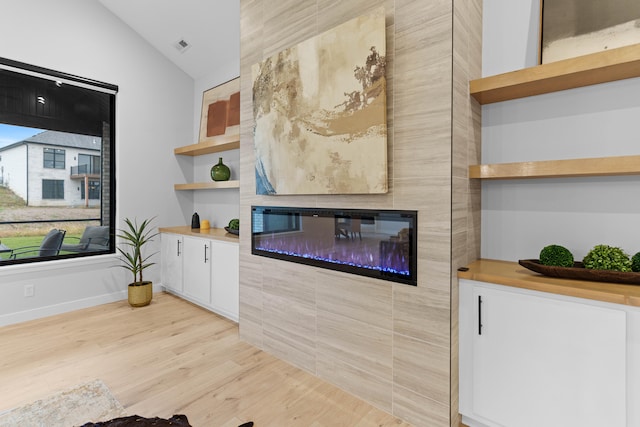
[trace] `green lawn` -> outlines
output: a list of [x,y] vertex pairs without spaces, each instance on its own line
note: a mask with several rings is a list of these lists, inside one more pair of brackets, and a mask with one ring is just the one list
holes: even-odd
[[[1,243],[10,248],[15,250],[19,248],[34,247],[30,252],[21,254],[20,258],[32,256],[37,256],[38,249],[44,236],[19,236],[17,237],[8,237],[2,238]],[[80,238],[80,234],[71,234],[67,233],[64,238],[73,237]],[[6,259],[9,257],[10,253],[0,253],[0,259]],[[77,243],[77,239],[72,239],[72,243]]]

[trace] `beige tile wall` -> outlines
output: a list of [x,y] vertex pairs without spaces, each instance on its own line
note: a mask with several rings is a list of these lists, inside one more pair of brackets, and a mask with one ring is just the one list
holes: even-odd
[[[448,426],[457,421],[457,285],[455,269],[478,257],[479,249],[479,187],[467,180],[467,164],[476,162],[479,155],[479,108],[468,96],[468,76],[479,77],[480,64],[481,0],[364,0],[241,0],[241,215],[241,223],[250,224],[250,205],[401,209],[418,210],[418,287],[409,286],[250,255],[250,233],[240,235],[240,334],[243,339],[341,387],[383,409],[414,424],[424,426]],[[384,195],[314,196],[255,196],[254,156],[252,135],[251,64],[380,6],[386,7],[387,55],[389,193]]]

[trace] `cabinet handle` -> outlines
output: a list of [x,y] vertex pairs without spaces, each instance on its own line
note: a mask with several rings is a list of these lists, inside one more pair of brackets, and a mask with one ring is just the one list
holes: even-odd
[[208,245],[205,244],[204,247],[204,263],[207,263],[208,261],[207,253]]
[[478,299],[478,335],[482,335],[482,298],[479,294]]
[[180,256],[181,252],[180,251],[180,243],[181,243],[179,239],[177,241],[177,256]]

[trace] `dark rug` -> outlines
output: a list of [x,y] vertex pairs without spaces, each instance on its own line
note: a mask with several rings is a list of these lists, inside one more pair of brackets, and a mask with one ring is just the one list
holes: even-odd
[[138,427],[155,426],[159,427],[163,426],[184,427],[192,427],[189,423],[187,417],[184,415],[174,415],[168,419],[164,419],[156,417],[152,418],[146,418],[136,415],[131,416],[121,417],[107,421],[94,423],[90,422],[83,425],[82,427],[126,427],[133,426]]
[[[178,427],[192,427],[185,415],[174,415],[168,419],[164,419],[156,417],[152,418],[145,418],[137,415],[121,417],[107,421],[95,423],[90,422],[83,425],[82,427],[161,427],[165,426]],[[254,423],[252,422],[246,422],[238,427],[253,427]]]

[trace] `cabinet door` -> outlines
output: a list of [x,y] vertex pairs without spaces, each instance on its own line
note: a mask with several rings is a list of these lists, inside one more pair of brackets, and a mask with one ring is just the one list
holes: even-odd
[[625,381],[626,365],[626,323],[624,311],[476,286],[473,293],[476,325],[472,344],[473,358],[472,391],[473,411],[491,425],[527,427],[578,426],[610,427],[626,425]]
[[183,281],[182,261],[183,257],[183,237],[179,235],[163,233],[161,236],[161,269],[162,285],[166,288],[181,293]]
[[199,302],[209,306],[210,302],[211,278],[211,241],[204,239],[184,236],[183,283],[184,294],[188,297],[192,298],[195,302]]
[[239,245],[235,243],[212,241],[212,295],[211,304],[215,311],[235,321],[238,321],[239,309]]

